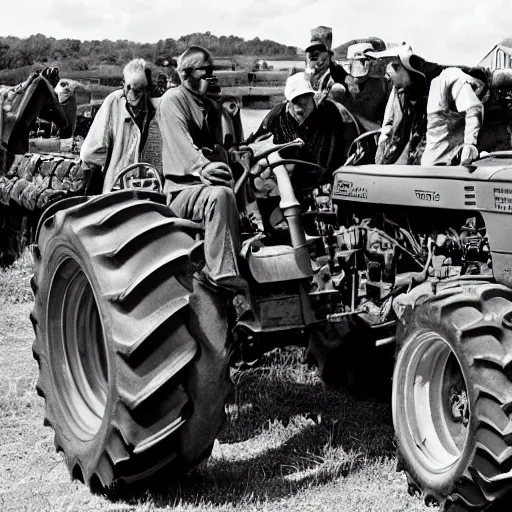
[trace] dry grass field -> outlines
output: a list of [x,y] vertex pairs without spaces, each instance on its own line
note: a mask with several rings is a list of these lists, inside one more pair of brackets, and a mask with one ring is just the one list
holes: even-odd
[[370,401],[356,401],[349,394],[330,391],[304,363],[301,348],[287,348],[269,353],[257,368],[233,371],[234,392],[227,406],[227,421],[215,445],[211,458],[173,487],[141,496],[131,502],[112,502],[91,493],[83,484],[71,481],[61,456],[54,451],[52,429],[43,426],[44,402],[36,393],[37,365],[30,352],[34,334],[28,317],[32,306],[29,285],[31,262],[28,254],[11,269],[0,273],[0,506],[1,512],[24,511],[212,511],[337,511],[356,512],[430,511],[417,497],[408,496],[405,476],[395,471],[395,449],[389,404]]

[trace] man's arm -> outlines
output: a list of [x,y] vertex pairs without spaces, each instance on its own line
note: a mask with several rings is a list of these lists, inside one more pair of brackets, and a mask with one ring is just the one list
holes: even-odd
[[80,158],[85,168],[89,168],[100,165],[103,169],[107,163],[107,159],[112,140],[112,122],[111,115],[112,99],[107,97],[99,109],[95,117],[87,135],[83,143],[80,153]]
[[478,157],[478,152],[477,145],[478,137],[483,121],[484,107],[476,95],[470,83],[465,82],[460,85],[456,83],[451,90],[454,96],[455,104],[457,111],[465,113],[464,145],[461,156],[461,164],[466,165],[470,163]]
[[466,120],[464,139],[464,143],[476,145],[479,131],[483,121],[483,115],[484,107],[476,95],[472,87],[469,83],[465,83],[460,88],[456,97],[454,98],[457,111],[466,113],[465,122]]
[[273,107],[267,114],[256,131],[248,137],[247,141],[249,144],[253,143],[260,137],[266,134],[271,133],[275,136],[274,129],[274,123],[275,119],[281,110],[286,107],[284,101],[283,104],[279,104]]

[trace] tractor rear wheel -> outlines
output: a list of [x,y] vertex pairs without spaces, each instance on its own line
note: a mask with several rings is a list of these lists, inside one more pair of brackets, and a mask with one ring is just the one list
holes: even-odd
[[482,510],[512,490],[512,291],[503,286],[494,284],[460,286],[445,296],[438,296],[404,315],[397,337],[399,351],[394,370],[392,396],[392,411],[401,468],[406,471],[411,491],[421,492],[428,502],[436,502],[447,510],[454,505],[465,510]]
[[164,205],[141,199],[130,190],[97,197],[43,217],[34,251],[35,273],[32,283],[35,301],[31,317],[36,335],[33,352],[40,369],[37,390],[46,400],[45,423],[54,428],[56,449],[62,451],[71,476],[87,483],[92,490],[110,495],[135,493],[163,480],[168,483],[209,455],[224,418],[224,405],[230,386],[228,372],[229,351],[226,300],[208,290],[192,277],[191,260],[202,253],[201,242],[195,242],[193,224],[174,217]]

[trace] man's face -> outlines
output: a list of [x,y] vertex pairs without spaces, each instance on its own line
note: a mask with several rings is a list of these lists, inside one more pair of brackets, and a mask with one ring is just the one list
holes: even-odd
[[405,89],[412,85],[411,77],[407,69],[399,62],[392,62],[387,65],[386,74],[393,83],[398,89]]
[[200,94],[201,95],[205,95],[207,91],[208,87],[208,83],[207,79],[213,75],[213,63],[211,59],[201,58],[192,69],[188,76],[187,81],[191,89]]
[[306,63],[307,67],[314,70],[315,74],[321,74],[329,68],[331,57],[330,53],[326,49],[322,47],[314,47],[309,50],[306,54]]
[[148,83],[145,75],[140,74],[131,76],[129,78],[125,78],[124,90],[127,101],[130,105],[134,106],[138,106],[142,99],[144,98]]
[[314,94],[304,94],[293,99],[290,103],[290,108],[292,113],[299,123],[303,123],[311,114],[314,110],[315,106]]

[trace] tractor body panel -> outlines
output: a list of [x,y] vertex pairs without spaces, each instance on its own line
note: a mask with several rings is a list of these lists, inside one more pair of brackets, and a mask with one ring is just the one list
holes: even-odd
[[512,286],[512,153],[509,159],[490,157],[479,162],[470,170],[462,166],[446,167],[382,166],[372,165],[357,167],[342,167],[335,172],[332,199],[337,201],[426,208],[425,215],[429,215],[428,209],[439,209],[467,211],[469,216],[476,211],[480,212],[485,222],[492,256],[494,277],[498,282],[507,286]]

